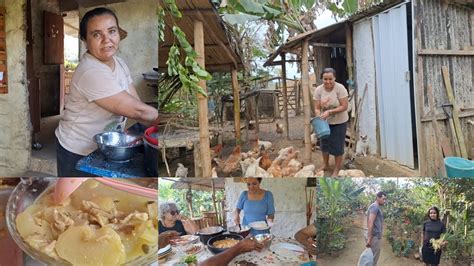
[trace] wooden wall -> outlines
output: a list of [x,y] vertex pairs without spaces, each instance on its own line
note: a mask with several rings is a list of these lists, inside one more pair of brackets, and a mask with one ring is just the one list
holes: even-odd
[[[443,175],[442,157],[440,157],[440,144],[443,138],[447,138],[449,147],[454,151],[453,135],[449,122],[441,106],[442,104],[449,103],[441,69],[444,65],[448,69],[456,105],[460,108],[459,115],[466,149],[470,157],[474,156],[471,151],[474,144],[474,125],[469,124],[468,120],[474,120],[474,45],[473,41],[474,9],[452,3],[452,1],[430,0],[415,0],[413,12],[414,16],[413,29],[415,37],[414,44],[415,59],[414,63],[415,75],[415,89],[420,170],[420,174],[426,176]],[[434,103],[434,111],[437,123],[433,123],[430,107],[430,95],[428,87],[432,88]],[[437,163],[441,171],[436,170]]]

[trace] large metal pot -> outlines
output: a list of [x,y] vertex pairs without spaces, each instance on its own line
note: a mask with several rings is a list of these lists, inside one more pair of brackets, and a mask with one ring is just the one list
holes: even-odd
[[242,235],[234,234],[222,234],[213,237],[208,240],[207,245],[208,249],[214,254],[218,254],[228,249],[226,248],[220,248],[214,247],[213,243],[219,240],[223,240],[228,238],[235,239],[241,241],[244,237],[240,236]]
[[110,131],[112,132],[105,132],[94,135],[94,141],[97,143],[98,147],[103,154],[107,160],[118,162],[124,162],[128,161],[133,158],[135,154],[143,149],[143,142],[140,136],[133,135],[122,132]]
[[240,235],[245,238],[250,232],[250,226],[246,225],[240,225],[240,228],[239,225],[234,225],[236,226],[229,227],[228,230],[230,233],[234,233]]
[[213,237],[221,234],[226,230],[220,226],[210,226],[212,227],[207,227],[202,229],[197,232],[197,236],[198,234],[200,238],[200,240],[203,244],[207,244],[208,240]]

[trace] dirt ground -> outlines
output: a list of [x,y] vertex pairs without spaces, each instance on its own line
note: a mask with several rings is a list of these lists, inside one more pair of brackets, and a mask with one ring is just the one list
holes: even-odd
[[[362,214],[359,215],[346,230],[347,241],[346,246],[343,250],[330,254],[318,255],[316,260],[319,265],[344,266],[347,265],[357,265],[360,254],[365,250],[364,229],[363,222],[366,217]],[[425,264],[413,258],[397,257],[392,251],[389,242],[383,237],[381,248],[381,254],[377,265],[386,266],[420,266]]]
[[[273,152],[270,154],[272,159],[276,158],[279,150],[287,147],[292,146],[299,151],[299,161],[302,161],[304,154],[304,130],[303,115],[289,117],[290,141],[284,138],[285,134],[281,135],[276,132],[276,123],[283,123],[283,119],[277,119],[272,122],[264,122],[260,124],[258,137],[255,130],[248,130],[244,129],[241,131],[243,144],[241,147],[242,153],[251,149],[251,141],[258,138],[265,141],[271,141],[273,144]],[[383,177],[410,177],[417,176],[417,172],[394,162],[377,158],[373,156],[357,157],[354,163],[356,167],[364,172],[366,176]],[[171,176],[174,176],[177,168],[177,163],[181,163],[188,168],[188,177],[194,177],[194,163],[192,150],[187,150],[186,155],[178,156],[179,153],[176,149],[174,159],[168,162],[170,170]],[[227,158],[234,148],[235,144],[233,128],[233,122],[227,122],[224,128],[222,158]],[[312,161],[318,169],[322,164],[322,158],[320,150],[312,151]],[[164,162],[160,162],[159,169],[159,176],[168,176]],[[330,156],[330,167],[334,166],[334,159]],[[325,175],[330,176],[332,171],[326,171]],[[244,125],[244,120],[241,124]],[[220,175],[218,177],[225,177]]]

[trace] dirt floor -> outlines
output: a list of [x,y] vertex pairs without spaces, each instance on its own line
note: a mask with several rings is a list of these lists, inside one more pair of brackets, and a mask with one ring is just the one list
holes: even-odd
[[[273,144],[273,151],[271,154],[271,159],[276,158],[279,150],[287,147],[292,146],[299,151],[298,161],[303,161],[304,153],[304,130],[303,115],[289,117],[290,141],[284,138],[285,134],[281,135],[276,132],[276,123],[283,123],[283,119],[277,119],[272,122],[268,119],[260,124],[258,137],[255,130],[242,130],[242,138],[243,144],[241,148],[242,152],[250,150],[252,146],[252,140],[258,139],[266,141],[271,141]],[[373,156],[357,157],[354,163],[356,167],[364,172],[366,176],[383,177],[410,177],[417,176],[417,172],[394,162],[377,158]],[[168,162],[170,170],[170,176],[174,176],[177,168],[177,163],[181,163],[188,168],[188,177],[194,177],[194,163],[192,150],[187,150],[185,156],[183,150],[179,157],[179,151],[175,149],[175,151],[168,151],[173,153],[173,159]],[[227,158],[234,148],[235,144],[233,126],[233,122],[227,122],[224,127],[222,157],[223,159]],[[322,158],[320,150],[312,151],[312,161],[318,169],[322,164]],[[159,169],[159,176],[169,176],[164,163],[160,162]],[[334,166],[334,161],[332,157],[330,159],[330,167]],[[325,175],[330,176],[332,171],[326,171]],[[238,176],[239,172],[233,175]],[[244,120],[241,124],[244,125]],[[225,177],[220,175],[218,177]]]
[[[319,265],[344,266],[349,265],[357,265],[360,254],[365,250],[364,227],[363,222],[365,218],[364,214],[360,214],[346,230],[345,233],[348,239],[345,247],[343,250],[330,254],[319,255],[316,260]],[[381,254],[378,263],[381,266],[417,266],[424,265],[422,262],[413,258],[397,257],[392,251],[389,242],[383,237],[381,249]]]

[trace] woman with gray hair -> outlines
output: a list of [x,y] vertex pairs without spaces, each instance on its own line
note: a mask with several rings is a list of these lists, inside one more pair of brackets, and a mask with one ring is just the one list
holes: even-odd
[[179,207],[173,202],[162,202],[159,207],[159,232],[160,234],[167,231],[174,231],[178,232],[180,236],[188,234],[195,234],[198,230],[197,225],[192,221],[184,216],[180,215]]

